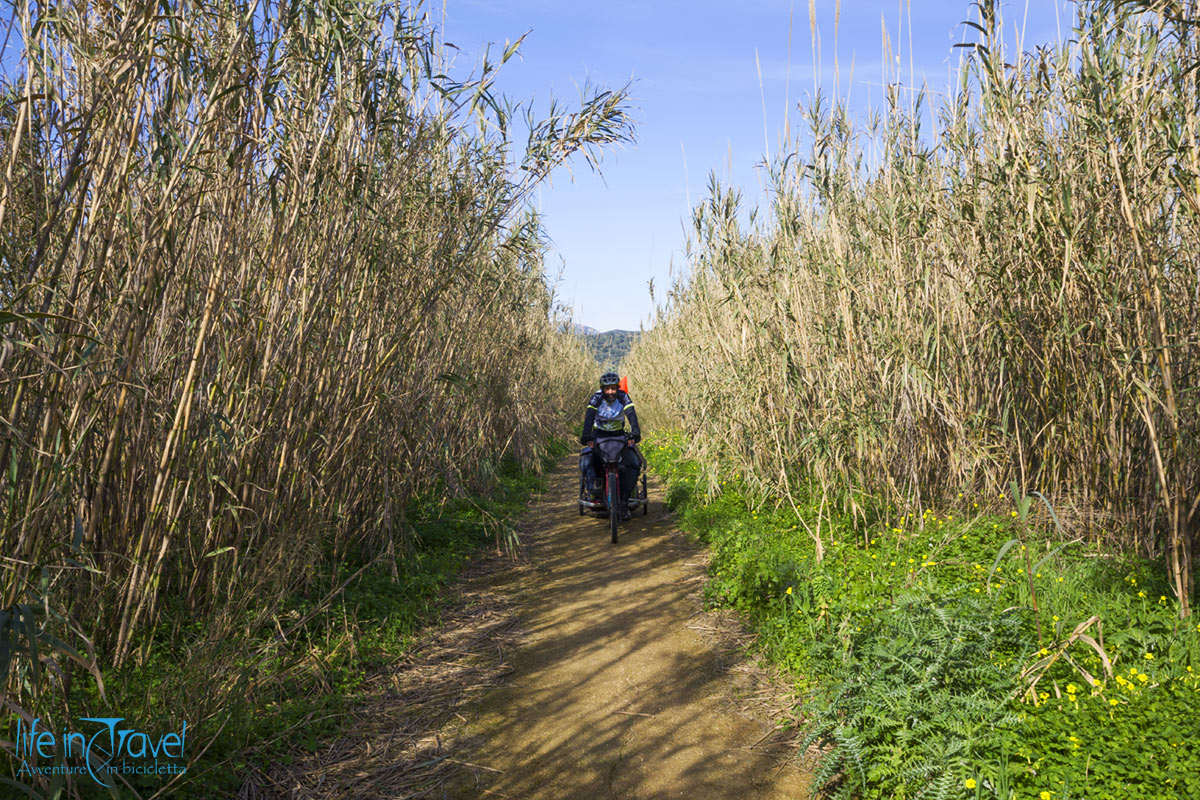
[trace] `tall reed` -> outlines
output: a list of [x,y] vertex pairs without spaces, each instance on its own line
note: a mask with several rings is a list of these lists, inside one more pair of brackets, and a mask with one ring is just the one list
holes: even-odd
[[1023,53],[1007,64],[994,3],[978,3],[978,42],[966,63],[957,92],[926,117],[924,92],[907,105],[893,87],[885,113],[861,127],[843,103],[818,96],[806,110],[807,128],[771,166],[771,203],[744,222],[738,193],[715,185],[692,217],[691,272],[676,283],[652,330],[642,338],[625,364],[640,386],[639,403],[652,421],[680,426],[695,437],[691,455],[737,470],[762,497],[839,502],[850,512],[902,514],[973,490],[993,498],[1010,480],[1047,495],[1060,515],[1098,537],[1166,559],[1182,617],[1191,613],[1193,556],[1200,513],[1200,398],[1197,394],[1200,220],[1196,65],[1200,59],[1193,3],[1081,1],[1073,42]]
[[[6,712],[48,714],[46,688],[72,659],[93,669],[147,657],[164,604],[180,619],[202,620],[211,640],[270,621],[282,596],[309,588],[313,564],[407,552],[404,508],[414,494],[440,487],[454,493],[480,487],[501,456],[532,463],[592,377],[586,354],[565,328],[543,271],[541,223],[525,206],[530,190],[556,166],[576,155],[594,163],[602,147],[631,139],[626,90],[587,89],[575,110],[555,104],[541,117],[494,94],[497,70],[517,46],[462,80],[451,79],[436,34],[418,6],[386,0],[173,0],[100,3],[21,0],[10,5],[23,52],[16,78],[0,88],[0,150],[4,179],[0,203],[0,516],[0,687]],[[530,131],[522,150],[511,143],[521,113]]]

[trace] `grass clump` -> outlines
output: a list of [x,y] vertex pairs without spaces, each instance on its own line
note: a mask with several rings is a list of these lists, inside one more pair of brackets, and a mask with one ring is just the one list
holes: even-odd
[[708,602],[739,609],[751,620],[764,654],[790,671],[805,692],[810,741],[825,752],[816,774],[818,783],[837,797],[896,798],[940,797],[1055,798],[1183,797],[1200,767],[1194,719],[1183,711],[1200,700],[1200,628],[1179,619],[1167,596],[1169,577],[1158,562],[1099,551],[1090,543],[1057,540],[1056,529],[1028,526],[1017,512],[980,514],[977,497],[965,492],[949,507],[895,514],[891,526],[824,511],[820,501],[775,509],[750,492],[742,481],[685,459],[683,437],[650,437],[643,450],[667,483],[668,499],[684,527],[712,549]]

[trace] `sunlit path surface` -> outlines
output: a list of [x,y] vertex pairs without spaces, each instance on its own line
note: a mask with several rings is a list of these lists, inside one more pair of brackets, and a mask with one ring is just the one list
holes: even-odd
[[463,738],[476,743],[458,751],[469,766],[442,787],[445,797],[572,798],[807,798],[805,775],[781,747],[770,745],[772,731],[767,721],[751,719],[738,711],[731,660],[693,629],[699,623],[697,593],[701,568],[687,559],[691,552],[672,532],[671,522],[653,489],[650,513],[622,526],[619,545],[611,545],[604,520],[578,516],[573,501],[577,478],[572,458],[552,475],[550,490],[532,505],[521,529],[536,569],[513,582],[527,638],[509,660],[512,670],[506,684],[461,710],[469,717]]

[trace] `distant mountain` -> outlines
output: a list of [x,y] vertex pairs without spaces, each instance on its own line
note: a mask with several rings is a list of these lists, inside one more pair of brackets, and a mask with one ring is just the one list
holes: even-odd
[[583,337],[591,349],[598,364],[604,367],[615,369],[619,367],[621,360],[625,357],[640,334],[636,331],[612,330],[602,333],[593,331]]
[[598,335],[600,332],[593,328],[575,323],[571,323],[572,332],[582,337]]

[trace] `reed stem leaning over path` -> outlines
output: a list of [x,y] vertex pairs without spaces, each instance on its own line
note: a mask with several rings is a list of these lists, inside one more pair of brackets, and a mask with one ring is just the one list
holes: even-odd
[[[745,228],[738,195],[715,185],[693,216],[692,268],[625,363],[639,385],[639,404],[654,423],[681,425],[694,439],[690,456],[735,470],[760,497],[793,503],[835,501],[848,513],[899,516],[972,490],[995,498],[1009,482],[1050,497],[1060,517],[1098,540],[1166,558],[1181,616],[1190,614],[1200,500],[1197,299],[1200,295],[1200,164],[1196,153],[1198,45],[1194,17],[1177,3],[1080,2],[1073,42],[1022,54],[1010,65],[997,41],[993,3],[978,4],[980,41],[966,63],[958,93],[936,110],[936,133],[921,133],[923,93],[909,111],[891,93],[885,114],[859,130],[844,105],[817,95],[806,115],[809,128],[772,167],[773,191],[770,209]],[[883,156],[872,164],[866,140]]]
[[[459,493],[486,485],[492,464],[507,456],[534,465],[591,377],[587,355],[565,328],[543,272],[541,225],[525,204],[534,185],[575,154],[594,164],[604,146],[631,140],[626,90],[586,89],[577,110],[553,104],[543,119],[526,110],[529,140],[515,153],[510,138],[519,113],[491,91],[501,60],[458,82],[448,77],[434,33],[418,8],[388,0],[322,0],[297,6],[268,0],[215,0],[49,5],[32,0],[11,6],[25,51],[15,79],[0,86],[4,181],[0,217],[0,609],[33,600],[46,611],[39,630],[0,626],[9,644],[53,632],[63,652],[94,646],[104,666],[147,657],[162,609],[206,622],[209,637],[269,620],[281,596],[306,589],[314,563],[407,550],[403,510],[413,495],[439,487]],[[30,704],[28,663],[18,656],[0,662],[5,704]]]

